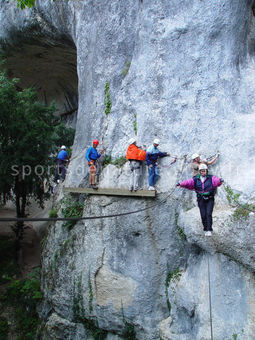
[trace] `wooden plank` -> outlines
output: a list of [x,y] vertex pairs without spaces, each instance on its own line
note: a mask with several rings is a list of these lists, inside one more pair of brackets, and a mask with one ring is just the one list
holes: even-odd
[[63,187],[63,191],[65,192],[74,193],[81,193],[97,195],[118,196],[142,197],[153,197],[157,196],[155,191],[143,190],[139,190],[135,192],[134,191],[130,192],[130,191],[126,189],[106,188],[100,188],[96,189],[90,188],[83,188],[67,187]]

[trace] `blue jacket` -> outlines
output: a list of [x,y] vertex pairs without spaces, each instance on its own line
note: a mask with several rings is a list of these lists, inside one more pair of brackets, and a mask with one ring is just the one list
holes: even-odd
[[68,154],[65,150],[61,150],[58,154],[57,159],[64,160],[68,158]]
[[89,163],[92,160],[96,160],[102,155],[98,153],[96,149],[95,149],[91,146],[90,146],[86,153],[86,156],[85,156]]
[[165,157],[167,156],[167,152],[160,152],[157,147],[156,149],[153,144],[147,149],[146,154],[146,162],[148,166],[157,162],[158,158]]

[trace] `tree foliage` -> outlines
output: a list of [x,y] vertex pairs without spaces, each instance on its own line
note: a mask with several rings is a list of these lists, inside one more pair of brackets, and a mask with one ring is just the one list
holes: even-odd
[[[73,129],[67,129],[57,116],[54,115],[55,109],[54,103],[48,107],[38,102],[36,92],[31,88],[18,91],[16,86],[19,79],[8,79],[5,72],[0,64],[0,174],[0,192],[4,200],[9,199],[15,199],[17,217],[25,217],[25,208],[30,197],[33,197],[41,206],[49,194],[44,189],[45,182],[49,179],[53,172],[57,149],[61,144],[71,145],[73,140],[74,133]],[[22,231],[22,226],[17,228],[18,232]]]
[[[31,7],[35,6],[35,0],[17,0],[17,4],[18,8],[25,9],[25,7],[31,8]],[[57,0],[51,0],[54,2]]]

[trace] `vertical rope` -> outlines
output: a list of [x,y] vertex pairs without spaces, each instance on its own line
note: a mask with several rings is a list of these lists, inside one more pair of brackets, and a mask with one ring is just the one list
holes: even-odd
[[210,271],[209,254],[208,255],[207,259],[208,261],[208,281],[209,297],[209,306],[210,320],[210,324],[211,336],[211,340],[213,340],[213,335],[212,318],[212,313],[211,296],[211,288]]

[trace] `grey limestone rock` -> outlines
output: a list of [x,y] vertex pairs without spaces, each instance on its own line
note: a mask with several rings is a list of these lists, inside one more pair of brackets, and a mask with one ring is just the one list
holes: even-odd
[[[7,58],[8,74],[21,78],[21,86],[35,86],[42,100],[48,104],[54,98],[60,113],[77,114],[72,123],[77,129],[65,186],[87,186],[88,168],[84,158],[85,151],[94,138],[98,138],[105,153],[115,159],[125,155],[128,139],[136,135],[138,144],[150,145],[155,137],[160,138],[160,149],[180,157],[174,165],[169,166],[172,158],[161,159],[161,175],[157,184],[158,195],[154,201],[139,198],[89,196],[84,199],[84,216],[98,216],[147,208],[139,213],[112,218],[81,220],[70,231],[60,222],[50,225],[42,254],[42,288],[44,295],[44,303],[41,308],[41,319],[46,326],[43,338],[48,339],[51,331],[56,338],[87,339],[91,336],[85,326],[89,319],[95,326],[108,332],[108,339],[135,337],[139,340],[203,340],[211,339],[208,308],[207,258],[211,261],[213,328],[217,340],[226,340],[236,334],[244,340],[255,340],[254,323],[254,219],[251,215],[247,221],[231,222],[232,210],[227,204],[225,191],[219,188],[214,213],[214,236],[210,239],[204,238],[198,211],[193,193],[176,189],[174,183],[191,176],[189,161],[192,154],[197,152],[208,157],[219,150],[221,155],[210,171],[223,178],[230,187],[241,194],[241,199],[253,202],[255,197],[254,165],[255,81],[255,28],[254,5],[252,0],[190,1],[183,0],[161,1],[144,0],[96,1],[62,0],[52,1],[38,0],[34,9],[19,11],[11,1],[0,1],[0,48]],[[126,163],[121,169],[111,164],[102,170],[100,187],[128,188],[129,167]],[[147,187],[147,169],[144,165],[141,186]],[[105,114],[107,100],[111,110]],[[59,187],[59,201],[64,194]],[[109,83],[108,100],[105,92]],[[177,277],[173,279],[173,273],[181,273]]]

